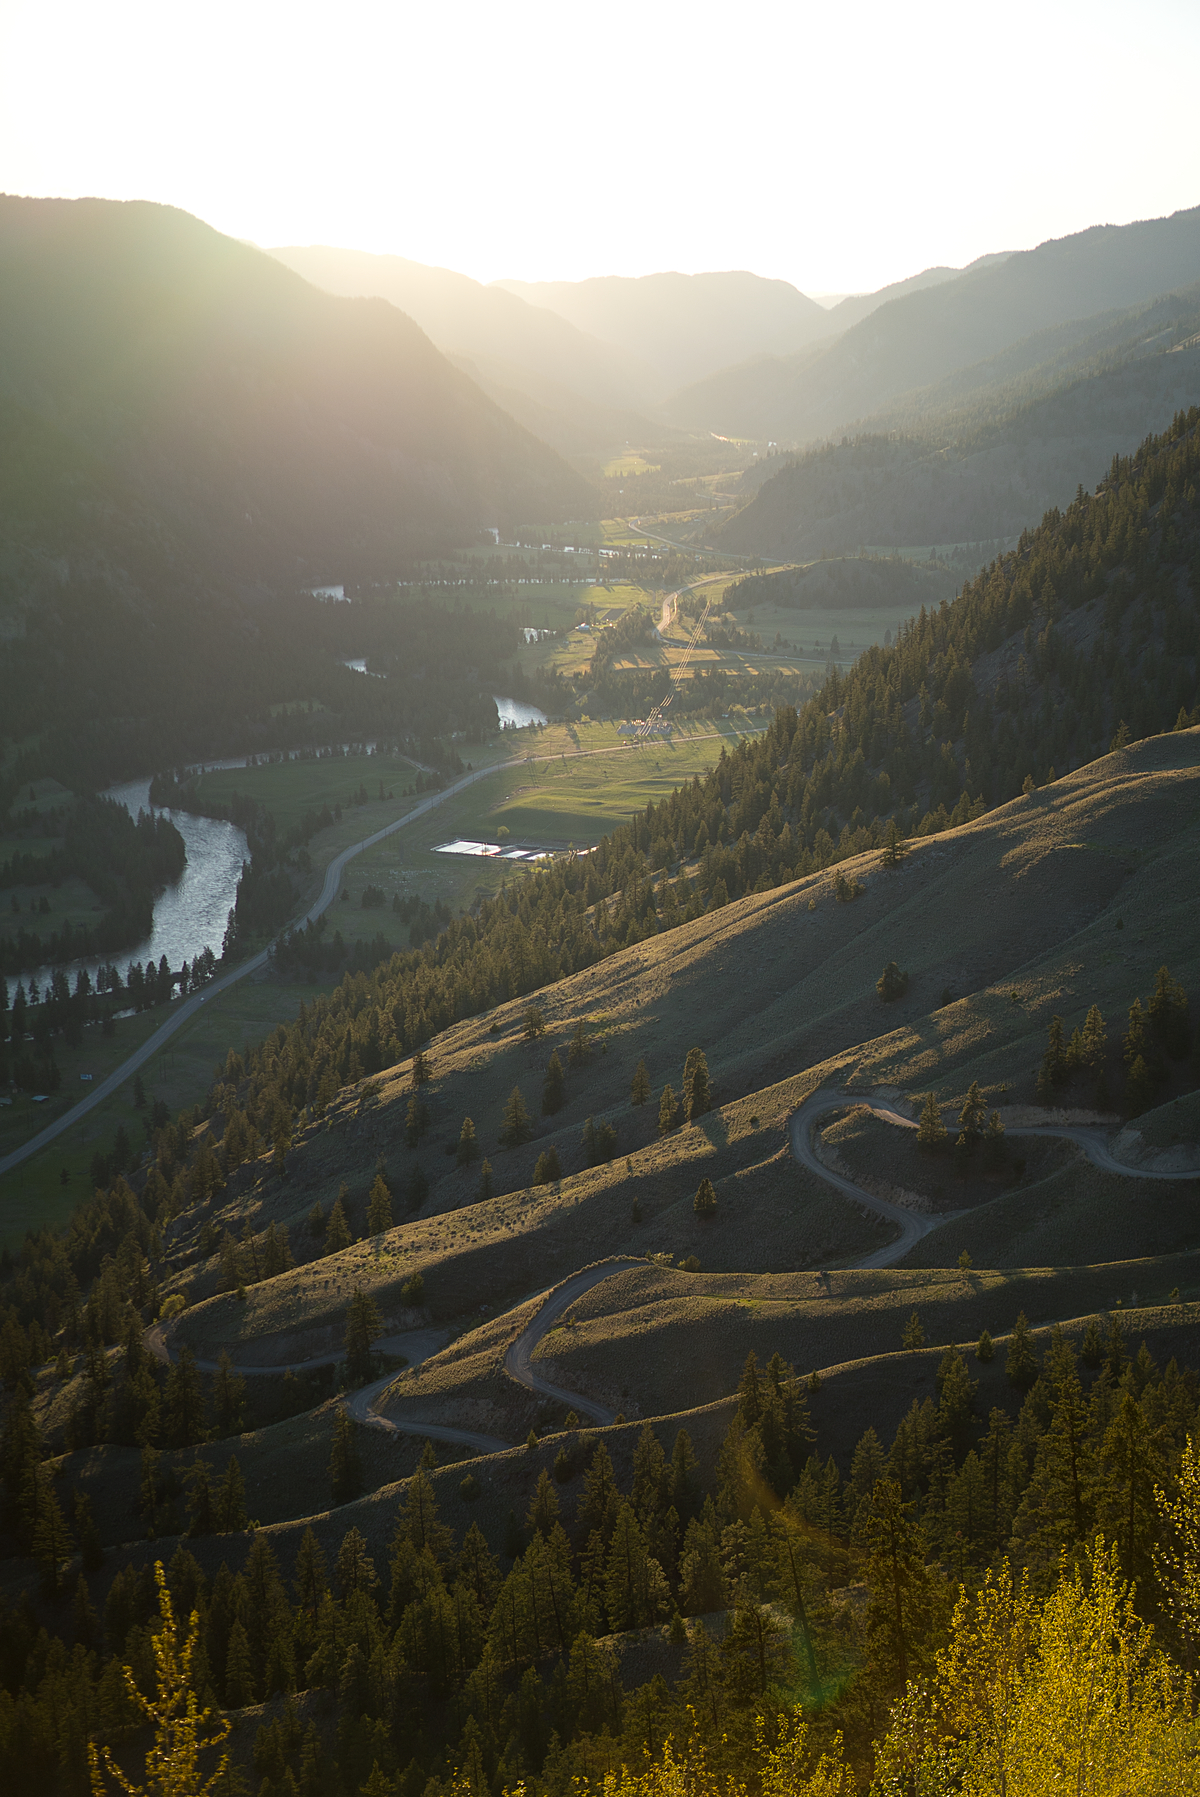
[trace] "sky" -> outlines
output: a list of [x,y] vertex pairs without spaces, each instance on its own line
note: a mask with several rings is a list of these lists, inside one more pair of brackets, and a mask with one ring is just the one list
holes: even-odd
[[737,268],[786,279],[810,294],[868,291],[934,264],[962,265],[983,253],[1024,248],[1099,223],[1122,223],[1200,204],[1194,80],[1200,61],[1198,0],[931,3],[779,4],[745,8],[699,0],[644,0],[634,8],[512,0],[507,4],[278,0],[0,0],[0,190],[18,194],[148,199],[183,207],[222,231],[268,246],[323,243],[402,255],[492,281]]

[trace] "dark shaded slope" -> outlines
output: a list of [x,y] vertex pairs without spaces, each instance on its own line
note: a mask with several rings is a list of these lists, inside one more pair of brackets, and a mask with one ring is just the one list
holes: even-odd
[[[78,504],[114,505],[121,520],[106,519],[102,533],[117,553],[123,533],[143,528],[158,539],[160,552],[194,558],[227,579],[278,582],[386,574],[400,556],[500,521],[582,514],[591,504],[587,490],[554,454],[519,427],[446,362],[413,322],[382,302],[342,300],[320,293],[262,253],[226,238],[181,211],[140,203],[3,199],[0,203],[0,386],[19,411],[9,428],[58,432],[61,465],[53,494],[38,492],[36,514],[5,509],[5,535],[28,547],[59,555],[78,524]],[[95,464],[92,482],[78,483],[70,461],[83,457]]]

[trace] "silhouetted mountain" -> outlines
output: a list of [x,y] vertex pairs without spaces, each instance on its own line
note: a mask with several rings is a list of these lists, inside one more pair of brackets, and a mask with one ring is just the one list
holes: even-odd
[[172,565],[196,563],[227,580],[278,583],[385,574],[412,550],[471,537],[489,523],[586,515],[594,505],[588,490],[557,456],[503,413],[441,355],[412,321],[380,301],[339,299],[320,292],[261,252],[223,236],[181,211],[146,203],[0,199],[0,386],[10,407],[4,426],[9,446],[38,444],[39,474],[0,501],[9,549],[90,556],[112,573],[124,567],[134,540]]
[[848,295],[827,310],[833,326],[839,331],[849,328],[892,300],[958,279],[964,274],[1003,262],[1007,256],[1006,251],[980,257],[963,269],[940,265],[928,268],[914,276],[885,286],[872,292],[858,295]]
[[494,285],[538,307],[552,310],[570,323],[653,367],[659,381],[659,397],[673,386],[698,379],[716,369],[759,353],[784,355],[835,329],[830,314],[787,282],[733,271],[696,274],[663,273],[637,278],[599,277],[579,282],[499,282]]

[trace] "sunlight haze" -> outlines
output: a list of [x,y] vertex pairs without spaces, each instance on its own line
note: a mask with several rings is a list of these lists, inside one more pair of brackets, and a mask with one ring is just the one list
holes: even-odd
[[185,208],[225,232],[264,244],[327,243],[401,255],[491,281],[738,268],[787,279],[806,292],[867,291],[936,263],[956,265],[1101,223],[1153,217],[1197,202],[1191,85],[1200,57],[1200,15],[1195,7],[1157,0],[1139,9],[1136,34],[1118,7],[1021,4],[998,10],[927,4],[903,12],[874,3],[855,11],[811,5],[734,14],[727,7],[654,4],[631,13],[536,4],[448,9],[354,1],[335,10],[265,4],[164,7],[124,0],[109,8],[12,0],[0,8],[0,186],[14,194],[153,199]]

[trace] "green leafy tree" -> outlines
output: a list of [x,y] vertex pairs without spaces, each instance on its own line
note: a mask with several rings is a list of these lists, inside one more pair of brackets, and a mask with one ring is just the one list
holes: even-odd
[[635,1106],[643,1105],[649,1100],[651,1093],[651,1086],[644,1058],[639,1060],[632,1080],[630,1093],[631,1103]]
[[542,1114],[552,1115],[561,1109],[565,1101],[565,1076],[557,1051],[553,1051],[548,1063],[543,1085],[542,1104]]
[[456,1155],[457,1165],[461,1168],[469,1165],[478,1157],[478,1146],[474,1123],[470,1117],[464,1117],[457,1146]]

